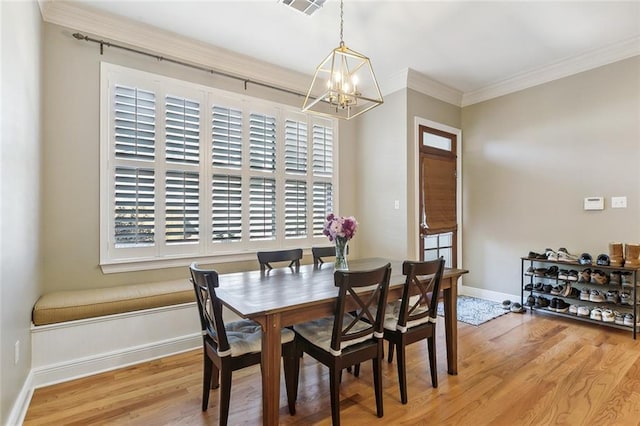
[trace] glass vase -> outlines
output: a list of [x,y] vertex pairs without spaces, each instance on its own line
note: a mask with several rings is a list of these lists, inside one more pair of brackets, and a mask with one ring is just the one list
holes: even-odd
[[335,258],[335,270],[348,270],[348,266],[346,257],[347,249],[348,239],[344,237],[336,237],[335,240],[336,255]]

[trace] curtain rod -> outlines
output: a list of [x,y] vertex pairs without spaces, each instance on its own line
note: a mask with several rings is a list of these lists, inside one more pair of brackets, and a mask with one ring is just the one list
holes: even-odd
[[159,61],[165,61],[217,75],[241,81],[244,83],[244,89],[247,90],[247,84],[252,84],[263,87],[303,97],[306,95],[299,92],[257,81],[252,80],[247,78],[232,74],[181,61],[174,59],[168,58],[152,53],[112,43],[107,41],[95,39],[77,32],[72,35],[78,40],[82,40],[100,44],[100,54],[104,55],[104,46],[117,48],[153,58]]

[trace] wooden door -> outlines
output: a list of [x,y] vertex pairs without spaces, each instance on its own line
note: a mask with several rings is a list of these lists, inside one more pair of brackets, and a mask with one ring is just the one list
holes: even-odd
[[457,267],[457,157],[456,153],[457,135],[421,125],[419,126],[420,162],[420,251],[422,260],[430,260],[444,255],[447,267]]

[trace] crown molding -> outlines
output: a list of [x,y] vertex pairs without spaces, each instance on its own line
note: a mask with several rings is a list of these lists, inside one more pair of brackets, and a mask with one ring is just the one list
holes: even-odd
[[155,27],[103,12],[84,6],[65,1],[53,1],[39,0],[40,9],[44,21],[55,24],[111,41],[123,43],[141,49],[182,61],[192,63],[222,72],[298,92],[305,94],[312,76],[300,73],[222,48],[198,41]]
[[464,93],[461,105],[463,107],[512,93],[572,75],[632,57],[640,55],[640,37],[634,37],[627,40],[577,56],[565,59],[539,69],[516,75],[510,78],[474,91]]
[[450,87],[428,77],[427,76],[412,69],[409,69],[407,76],[407,87],[440,100],[457,106],[461,106],[463,96],[463,92]]

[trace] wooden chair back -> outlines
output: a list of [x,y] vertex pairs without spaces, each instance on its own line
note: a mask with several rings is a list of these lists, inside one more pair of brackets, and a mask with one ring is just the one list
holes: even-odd
[[407,261],[403,262],[403,273],[406,277],[400,309],[398,317],[398,328],[405,327],[407,323],[429,317],[431,322],[435,322],[437,316],[438,294],[440,290],[440,285],[445,262],[444,257],[437,259],[423,262]]
[[203,336],[204,343],[210,343],[214,349],[219,353],[225,353],[230,350],[222,314],[222,303],[216,296],[215,290],[219,285],[218,273],[214,270],[202,269],[195,262],[190,265],[191,280],[194,287]]
[[[343,342],[359,339],[372,334],[382,340],[383,334],[383,326],[385,309],[391,271],[391,266],[389,262],[386,266],[368,271],[335,271],[334,276],[335,285],[340,288],[335,313],[335,317],[331,343],[331,347],[333,351],[339,352]],[[344,325],[345,312],[353,312],[353,320]],[[356,332],[353,328],[356,323],[363,324],[362,320],[370,325],[365,328],[359,328]]]
[[[325,262],[323,258],[330,257],[335,257],[336,253],[335,246],[330,246],[326,247],[312,247],[313,263],[315,268],[319,267],[319,266]],[[348,255],[349,247],[347,244],[346,253]]]
[[260,265],[260,269],[263,273],[268,268],[269,270],[273,268],[270,263],[289,261],[290,262],[288,266],[298,269],[300,266],[300,261],[303,255],[303,249],[290,249],[288,250],[266,251],[257,252],[257,257]]

